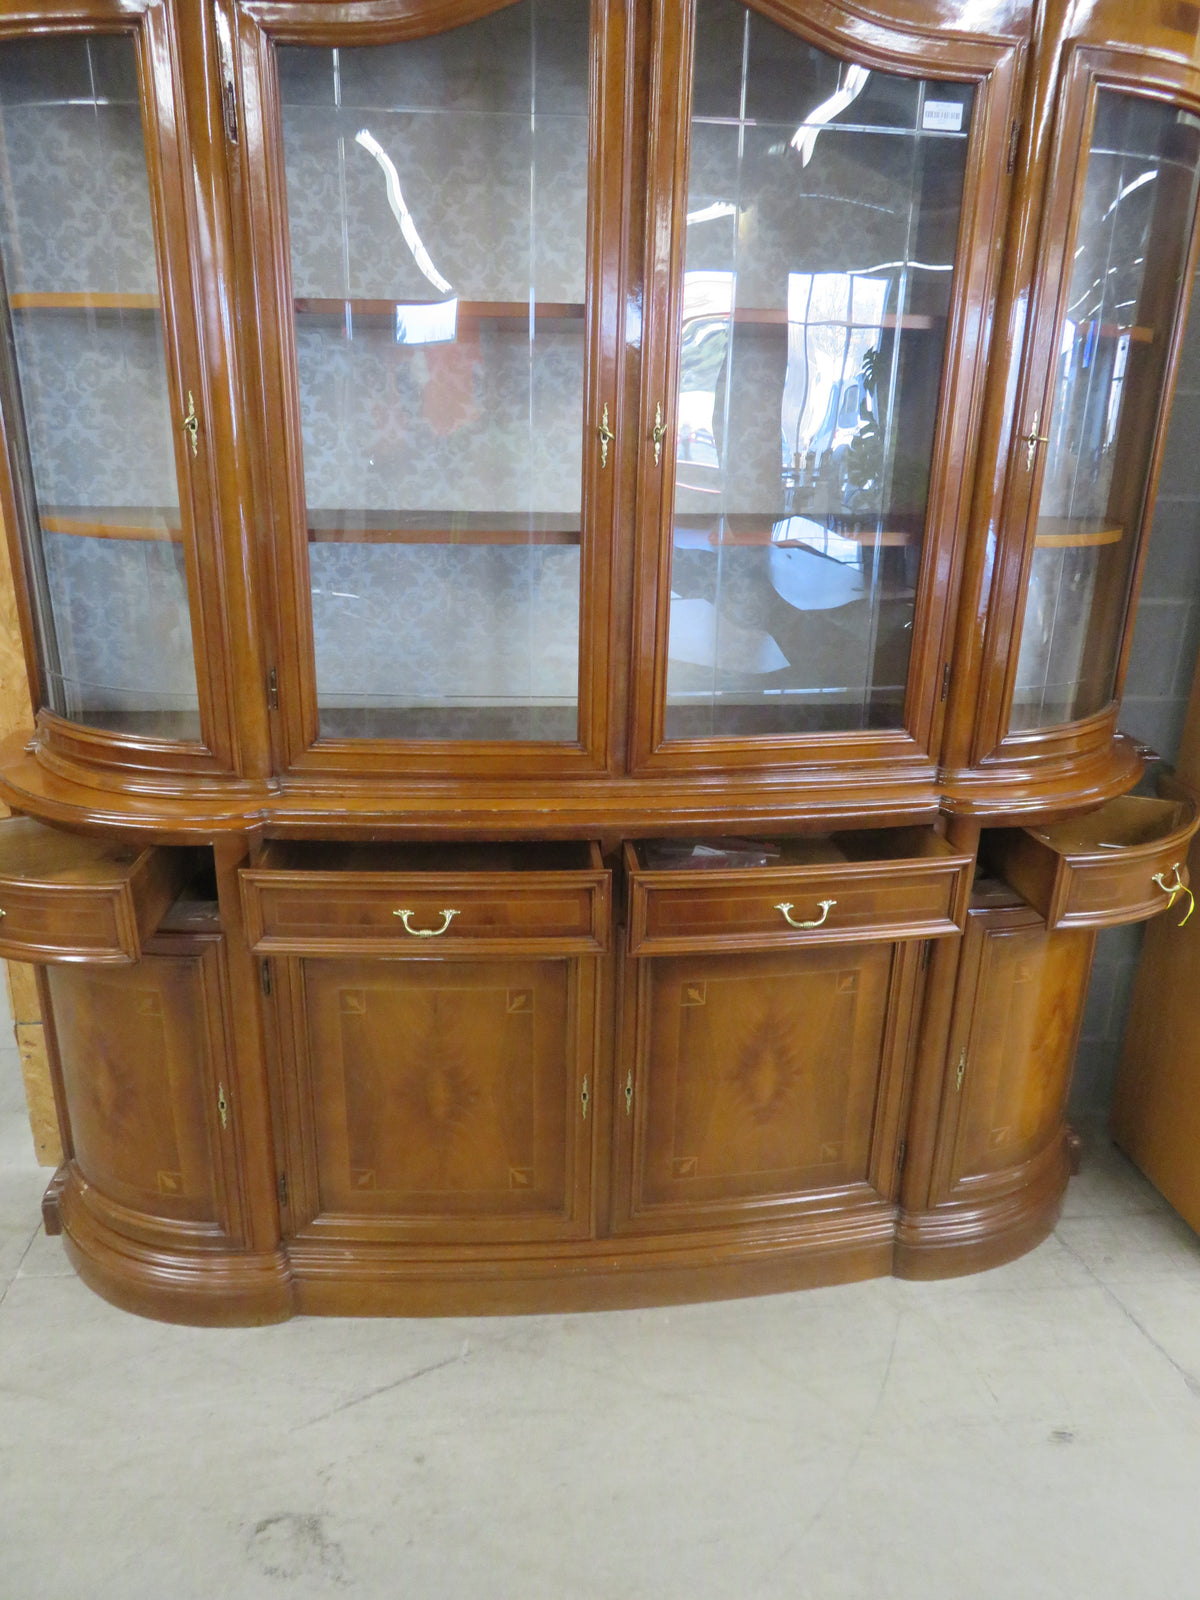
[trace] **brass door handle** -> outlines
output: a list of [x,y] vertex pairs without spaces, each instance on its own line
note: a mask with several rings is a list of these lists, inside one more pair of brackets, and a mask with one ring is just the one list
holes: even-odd
[[774,908],[782,913],[787,924],[796,929],[811,929],[821,927],[826,921],[830,911],[837,903],[834,899],[818,901],[823,913],[819,919],[804,921],[798,921],[792,917],[793,902],[778,903]]
[[1164,873],[1155,873],[1152,880],[1168,897],[1166,910],[1170,908],[1180,893],[1187,895],[1189,903],[1188,908],[1178,926],[1182,927],[1189,919],[1195,907],[1195,898],[1191,890],[1183,881],[1181,875],[1181,863],[1175,863],[1171,869],[1174,875],[1175,883],[1166,883]]
[[438,937],[446,932],[453,918],[461,913],[456,909],[444,909],[440,912],[444,920],[441,928],[431,929],[424,929],[416,928],[410,925],[409,919],[414,913],[409,909],[399,909],[393,911],[393,915],[401,919],[406,932],[415,937],[424,938]]
[[667,430],[663,422],[662,406],[659,402],[656,406],[656,420],[651,435],[654,445],[654,459],[657,466],[661,461],[662,443],[665,437]]
[[609,412],[607,403],[604,404],[601,423],[597,431],[601,447],[601,468],[604,469],[607,465],[610,444],[614,442],[615,436],[609,425]]
[[189,437],[193,456],[198,456],[198,438],[199,420],[196,412],[193,393],[188,391],[188,412],[183,423],[183,428]]
[[1039,434],[1040,413],[1035,413],[1032,424],[1032,431],[1027,435],[1023,436],[1021,442],[1025,444],[1027,452],[1027,470],[1032,470],[1038,444],[1050,443],[1049,435]]

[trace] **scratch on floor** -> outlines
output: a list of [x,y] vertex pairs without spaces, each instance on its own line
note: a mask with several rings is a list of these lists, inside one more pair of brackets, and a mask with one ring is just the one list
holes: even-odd
[[298,1424],[289,1431],[294,1432],[321,1422],[363,1403],[400,1388],[430,1374],[462,1361],[468,1352],[465,1347],[461,1351],[440,1361],[428,1364],[387,1383],[352,1398],[316,1416]]

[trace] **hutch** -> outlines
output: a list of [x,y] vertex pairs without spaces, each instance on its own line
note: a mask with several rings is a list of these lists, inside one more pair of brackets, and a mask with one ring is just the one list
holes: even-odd
[[312,0],[23,0],[0,13],[0,484],[38,725],[0,757],[0,954],[39,963],[66,1156],[45,1205],[82,1277],[121,1306],[168,1319],[253,1323],[304,1311],[397,1313],[585,1307],[734,1294],[887,1273],[929,1277],[984,1268],[1032,1246],[1052,1227],[1070,1167],[1063,1106],[1097,929],[1186,907],[1194,800],[1135,795],[1145,755],[1115,727],[1198,233],[1200,6],[1178,0]]

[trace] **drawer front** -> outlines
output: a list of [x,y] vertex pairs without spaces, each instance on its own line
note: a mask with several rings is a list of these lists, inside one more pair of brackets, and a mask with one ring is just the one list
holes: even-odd
[[1050,927],[1108,927],[1152,917],[1176,902],[1188,907],[1187,839],[1153,851],[1139,851],[1096,862],[1064,862],[1059,909],[1050,922]]
[[249,938],[255,951],[278,954],[340,954],[370,949],[376,953],[430,956],[483,953],[506,954],[532,949],[548,954],[600,953],[607,948],[609,917],[609,876],[607,872],[444,875],[297,873],[244,869],[241,875]]
[[[1187,861],[1189,843],[1200,822],[1200,811],[1191,803],[1169,803],[1149,798],[1126,796],[1075,824],[1062,824],[1043,830],[1014,830],[999,837],[995,857],[1003,876],[1045,919],[1048,927],[1100,929],[1149,918],[1173,905],[1189,906]],[[1089,830],[1095,837],[1071,836],[1072,828]]]
[[128,963],[138,960],[142,948],[196,866],[194,851],[154,848],[132,849],[55,831],[22,817],[0,823],[0,957],[21,961]]
[[135,961],[139,953],[138,930],[132,907],[121,893],[49,886],[16,885],[10,882],[0,888],[0,957],[22,961],[55,960]]
[[922,939],[960,932],[969,885],[970,858],[948,857],[942,860],[858,863],[821,868],[759,868],[741,872],[633,872],[630,890],[630,954],[643,955],[785,947],[809,943],[858,942],[864,939]]

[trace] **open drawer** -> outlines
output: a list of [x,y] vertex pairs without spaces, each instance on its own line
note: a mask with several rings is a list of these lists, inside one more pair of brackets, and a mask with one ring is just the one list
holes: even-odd
[[644,841],[624,847],[629,890],[629,952],[634,955],[786,948],[797,944],[931,938],[960,932],[964,920],[973,864],[972,856],[955,851],[929,827],[853,831],[779,841],[745,848],[723,848],[723,841],[695,841],[692,852],[675,841]]
[[1150,918],[1177,900],[1187,884],[1188,845],[1200,822],[1200,810],[1193,801],[1127,795],[1113,800],[1086,815],[1036,828],[997,830],[985,835],[985,847],[994,871],[1023,896],[1044,918],[1048,928],[1102,928]]
[[432,956],[520,953],[571,954],[599,953],[607,948],[610,916],[609,876],[597,845],[588,842],[487,844],[354,844],[269,841],[257,863],[239,873],[249,938],[254,950],[262,954],[335,955],[362,953]]
[[0,822],[0,957],[26,962],[73,961],[128,963],[138,960],[142,947],[195,869],[195,853],[190,850],[132,846],[60,832],[28,818],[16,817]]

